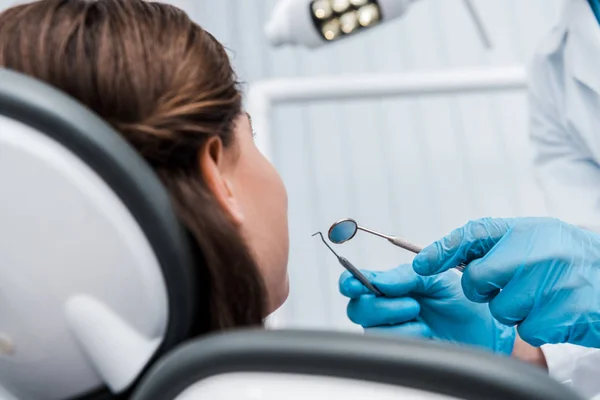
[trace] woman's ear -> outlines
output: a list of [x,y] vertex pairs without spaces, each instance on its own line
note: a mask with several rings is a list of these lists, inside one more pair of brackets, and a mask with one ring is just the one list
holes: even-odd
[[221,139],[217,137],[211,137],[199,151],[199,166],[201,175],[205,181],[209,190],[223,209],[231,218],[236,225],[243,225],[244,217],[239,201],[236,199],[231,177],[235,160],[232,150],[225,150]]

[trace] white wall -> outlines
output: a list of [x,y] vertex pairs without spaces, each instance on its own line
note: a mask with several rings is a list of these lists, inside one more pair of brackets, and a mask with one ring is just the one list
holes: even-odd
[[[273,116],[272,137],[273,161],[287,184],[290,201],[291,251],[289,268],[292,287],[290,299],[279,314],[286,326],[345,329],[353,328],[344,315],[346,302],[337,292],[337,279],[342,270],[335,260],[311,234],[344,217],[353,217],[366,226],[426,244],[468,220],[483,216],[510,216],[544,214],[543,204],[530,173],[525,93],[490,94],[390,100],[341,102],[277,107]],[[561,0],[480,0],[476,3],[490,29],[495,47],[490,52],[483,49],[460,0],[420,0],[403,19],[351,39],[314,51],[302,49],[271,49],[263,36],[263,27],[275,0],[173,0],[233,51],[235,66],[242,79],[249,82],[276,77],[299,77],[362,73],[378,73],[471,67],[500,66],[526,63],[540,38],[557,21]],[[378,239],[359,234],[355,240],[336,249],[361,268],[386,269],[411,261],[411,255]]]
[[[311,234],[344,217],[353,217],[366,226],[426,244],[469,219],[484,216],[511,216],[544,213],[542,202],[531,177],[528,158],[526,101],[523,93],[490,94],[372,101],[359,101],[277,107],[273,117],[273,161],[287,184],[290,202],[291,253],[289,265],[292,287],[290,299],[279,315],[287,326],[334,328],[346,329],[351,327],[345,316],[345,300],[337,293],[337,279],[342,270],[335,260]],[[495,47],[492,51],[484,51],[460,0],[420,0],[404,18],[348,40],[314,51],[299,49],[271,49],[264,38],[263,27],[276,0],[172,0],[168,2],[181,7],[229,48],[241,79],[248,83],[276,77],[302,77],[362,73],[378,73],[521,64],[527,61],[540,38],[558,18],[561,0],[475,0],[490,30]],[[357,239],[336,249],[361,268],[386,269],[411,260],[411,255],[378,239],[359,234]],[[0,0],[1,7],[17,1]]]

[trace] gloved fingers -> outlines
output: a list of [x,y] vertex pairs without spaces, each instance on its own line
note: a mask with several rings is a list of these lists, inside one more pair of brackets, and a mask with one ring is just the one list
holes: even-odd
[[462,281],[462,287],[466,297],[471,301],[480,303],[489,302],[512,280],[519,267],[520,261],[515,258],[497,255],[491,253],[484,258],[471,262],[463,272]]
[[428,339],[433,337],[431,330],[428,325],[422,322],[412,321],[403,324],[390,326],[380,327],[375,327],[365,328],[365,333],[370,333],[392,335],[397,337],[400,336],[409,337],[428,338]]
[[456,294],[462,291],[460,284],[462,274],[455,270],[451,270],[432,276],[424,276],[416,275],[420,278],[417,287],[409,294],[414,295],[418,295],[432,299],[443,299],[454,298]]
[[[405,296],[422,285],[423,278],[416,274],[409,264],[405,264],[391,270],[385,271],[361,271],[370,282],[385,295],[389,297],[400,297]],[[339,289],[341,294],[352,299],[371,293],[362,283],[355,278],[346,270],[340,277],[339,282]]]
[[[372,293],[368,289],[348,271],[344,271],[340,276],[338,284],[340,293],[346,297],[353,299],[357,298],[363,295]],[[377,275],[377,272],[362,270],[361,271],[364,275],[371,283],[373,278]]]
[[373,275],[372,279],[368,279],[386,296],[391,297],[400,297],[405,296],[412,292],[416,291],[424,286],[423,283],[424,278],[417,275],[409,264],[405,264],[391,270],[380,272]]
[[462,263],[469,263],[474,260],[485,256],[514,224],[515,219],[497,219],[485,218],[469,222],[465,225],[455,230],[448,235],[423,249],[413,260],[413,268],[419,275],[434,275],[457,266]]
[[562,340],[554,340],[565,336],[561,333],[558,333],[554,327],[550,327],[536,319],[526,318],[523,322],[518,325],[517,330],[522,340],[535,347],[539,347],[548,343],[556,343],[565,342]]
[[433,276],[421,276],[415,273],[411,266],[406,264],[391,270],[375,273],[370,281],[387,297],[401,297],[417,295],[432,298],[445,298],[454,294],[459,288],[460,277],[455,271],[451,271]]
[[[489,304],[490,312],[497,321],[507,326],[513,326],[519,324],[527,318],[534,306],[534,297],[530,294],[532,290],[528,290],[518,281],[512,281],[491,300]],[[540,284],[537,282],[532,285]]]
[[366,328],[369,327],[398,324],[413,320],[418,317],[420,310],[420,305],[416,300],[408,297],[400,298],[395,298],[379,297],[372,295],[364,295],[358,298],[350,300],[347,307],[347,315],[351,321]]

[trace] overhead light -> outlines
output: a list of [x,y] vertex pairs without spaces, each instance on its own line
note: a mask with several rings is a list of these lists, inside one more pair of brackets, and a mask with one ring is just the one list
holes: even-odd
[[322,33],[325,39],[330,41],[335,39],[340,35],[341,27],[340,21],[337,19],[333,19],[323,24],[322,29]]
[[312,3],[312,10],[315,17],[321,20],[330,18],[333,12],[330,1],[328,0],[317,0]]
[[312,17],[313,23],[324,40],[328,41],[332,41],[354,33],[360,29],[371,27],[381,20],[381,15],[379,1],[375,0],[313,0],[311,3]]
[[369,0],[350,0],[351,5],[356,6],[354,7],[359,7],[365,5],[369,3]]
[[[314,48],[330,42],[354,35],[381,24],[401,17],[418,0],[278,0],[271,17],[265,28],[266,35],[270,43],[275,46],[288,45],[300,45]],[[490,49],[491,43],[483,21],[473,4],[474,0],[462,0],[475,24],[476,29],[485,47]]]
[[[265,28],[265,32],[270,42],[276,46],[287,44],[297,44],[312,47],[317,47],[325,43],[339,40],[376,25],[384,16],[393,18],[404,12],[414,0],[278,0],[270,20]],[[371,6],[363,10],[359,15],[362,8]],[[380,9],[385,5],[386,9]]]
[[337,13],[342,13],[346,11],[351,6],[350,4],[350,0],[331,0],[333,10]]
[[341,29],[344,34],[349,34],[353,32],[359,25],[358,21],[358,17],[356,11],[352,10],[345,13],[340,17]]
[[380,8],[375,4],[369,4],[359,8],[358,12],[358,21],[362,27],[366,27],[370,26],[380,21]]

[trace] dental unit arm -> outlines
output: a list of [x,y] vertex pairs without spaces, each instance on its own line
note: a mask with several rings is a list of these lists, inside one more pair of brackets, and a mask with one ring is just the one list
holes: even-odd
[[[356,34],[400,17],[404,15],[416,0],[281,0],[276,4],[270,19],[265,28],[265,33],[270,43],[276,47],[287,45],[298,45],[310,48],[317,48],[325,44]],[[487,49],[492,47],[491,40],[485,25],[478,12],[472,0],[462,0],[481,40],[483,46]]]

